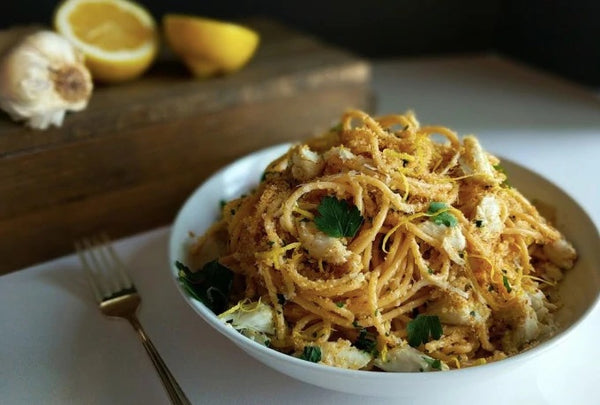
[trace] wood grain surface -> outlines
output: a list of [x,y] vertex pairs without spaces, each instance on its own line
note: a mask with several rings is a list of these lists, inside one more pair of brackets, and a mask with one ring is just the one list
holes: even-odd
[[170,223],[186,197],[215,170],[241,156],[266,146],[300,139],[327,128],[349,107],[371,110],[373,102],[369,86],[370,66],[359,58],[269,20],[255,19],[247,22],[261,33],[261,45],[255,57],[247,67],[233,75],[205,80],[194,80],[179,63],[166,53],[144,77],[133,82],[115,86],[97,86],[86,111],[66,116],[63,127],[37,132],[12,122],[4,114],[0,119],[0,256],[0,274],[71,252],[75,239],[105,230],[113,237],[120,237]]

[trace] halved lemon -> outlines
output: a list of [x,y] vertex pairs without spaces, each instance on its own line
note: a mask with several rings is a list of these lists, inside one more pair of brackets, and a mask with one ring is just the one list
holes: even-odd
[[140,76],[151,64],[156,57],[158,46],[158,38],[156,24],[150,13],[137,3],[124,0],[66,0],[57,7],[54,19],[55,29],[69,40],[86,55],[86,64],[95,80],[112,83],[126,81]]
[[163,27],[166,40],[173,51],[180,56],[189,69],[197,76],[204,77],[225,73],[231,73],[241,68],[249,61],[256,51],[260,38],[257,32],[242,25],[200,17],[174,14],[169,14],[163,17]]

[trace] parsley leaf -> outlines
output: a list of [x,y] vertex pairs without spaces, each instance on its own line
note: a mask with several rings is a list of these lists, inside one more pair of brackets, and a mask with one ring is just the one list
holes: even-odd
[[443,331],[438,315],[425,315],[419,314],[416,318],[410,321],[407,326],[408,342],[410,346],[415,347],[428,342],[431,338],[438,339],[442,336]]
[[508,278],[504,275],[502,276],[503,280],[503,284],[509,294],[512,290],[512,288],[510,284],[509,283]]
[[374,355],[377,356],[378,351],[377,351],[375,338],[373,334],[369,332],[364,328],[362,328],[356,341],[354,344],[355,347],[361,350]]
[[305,346],[301,355],[300,354],[300,359],[316,363],[320,361],[321,359],[321,349],[317,346],[307,346],[309,345]]
[[444,225],[448,227],[452,227],[457,225],[458,221],[454,215],[449,212],[444,210],[448,209],[447,203],[439,202],[434,201],[430,203],[427,213],[433,215],[429,219],[438,225]]
[[431,369],[441,370],[441,362],[439,359],[435,359],[423,356],[422,355],[423,360],[429,365]]
[[330,196],[326,196],[321,201],[317,208],[318,214],[314,219],[317,228],[329,236],[336,237],[353,237],[356,233],[363,222],[363,218],[356,206],[350,205],[347,201],[338,199]]
[[201,270],[193,272],[185,265],[178,261],[174,262],[179,271],[178,278],[182,284],[184,289],[194,298],[202,302],[215,313],[220,313],[224,311],[226,307],[233,279],[233,272],[215,260],[205,264]]

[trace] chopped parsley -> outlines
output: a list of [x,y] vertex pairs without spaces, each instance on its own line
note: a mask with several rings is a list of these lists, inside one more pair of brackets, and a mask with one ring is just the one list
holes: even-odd
[[317,207],[318,215],[313,219],[318,229],[329,236],[336,237],[353,237],[361,226],[363,218],[356,206],[350,204],[344,200],[339,200],[335,197],[325,196]]
[[344,307],[345,303],[344,301],[340,301],[335,303],[338,308],[340,308]]
[[278,293],[277,296],[278,303],[281,305],[284,305],[286,301],[284,294]]
[[362,328],[359,333],[358,339],[354,342],[354,346],[359,349],[363,351],[371,354],[377,356],[378,352],[376,347],[376,343],[375,336],[365,328]]
[[503,284],[506,289],[508,293],[511,293],[512,289],[511,285],[509,283],[508,278],[504,275],[502,276],[503,280]]
[[419,314],[416,318],[410,321],[407,326],[408,342],[410,346],[415,347],[425,343],[432,339],[438,339],[443,335],[443,331],[438,315],[427,315]]
[[233,279],[233,272],[223,265],[219,264],[217,260],[214,260],[205,264],[200,271],[193,272],[185,265],[178,261],[174,262],[179,271],[178,278],[185,290],[194,298],[202,302],[215,313],[220,313],[224,311],[226,307]]
[[317,346],[307,346],[309,345],[305,346],[301,355],[300,354],[300,359],[316,363],[320,361],[322,356],[321,351],[321,349]]
[[481,228],[483,225],[483,220],[475,220],[475,224],[477,228]]
[[438,225],[444,225],[448,227],[453,227],[457,225],[458,221],[456,217],[452,214],[446,210],[449,208],[447,204],[440,202],[434,201],[430,203],[427,214],[433,215],[430,218],[431,221]]
[[423,356],[423,360],[429,365],[431,369],[440,370],[441,370],[441,360],[437,359],[435,359]]

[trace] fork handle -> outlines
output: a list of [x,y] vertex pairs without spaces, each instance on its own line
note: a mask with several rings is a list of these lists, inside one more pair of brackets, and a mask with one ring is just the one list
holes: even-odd
[[140,337],[144,347],[157,371],[168,394],[173,404],[182,405],[191,405],[191,404],[187,397],[171,373],[148,336],[145,332],[141,324],[135,315],[133,315],[127,318]]

